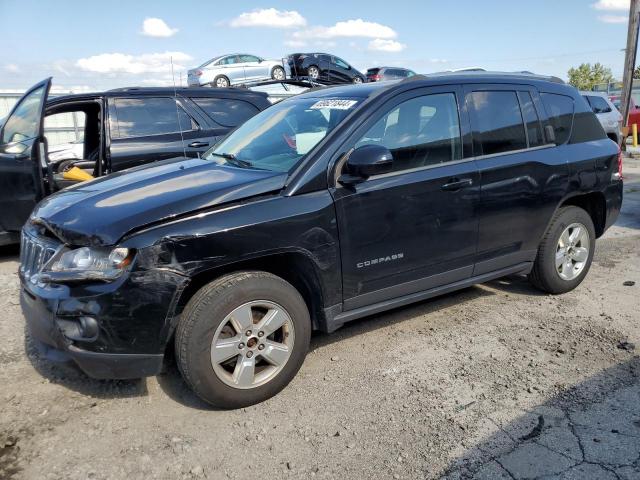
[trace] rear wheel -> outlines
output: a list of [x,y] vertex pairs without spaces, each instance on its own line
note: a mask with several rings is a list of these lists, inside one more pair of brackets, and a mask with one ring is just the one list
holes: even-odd
[[240,272],[225,276],[210,283],[197,292],[186,306],[176,332],[176,355],[178,366],[188,385],[205,401],[215,406],[225,408],[238,408],[261,402],[278,393],[293,379],[303,362],[308,348],[311,331],[309,313],[303,298],[295,288],[279,277],[263,272]]
[[213,86],[219,88],[225,88],[229,87],[230,83],[229,79],[225,76],[221,75],[216,77],[212,83]]
[[283,68],[278,66],[275,66],[272,70],[271,75],[272,79],[277,80],[283,80],[287,77]]
[[358,84],[363,83],[363,81],[362,77],[358,76],[355,76],[352,81],[354,84]]
[[529,278],[532,284],[543,291],[554,294],[564,293],[575,288],[582,282],[590,267],[595,249],[595,230],[592,219],[586,211],[578,207],[569,206],[558,209],[539,247],[535,263]]

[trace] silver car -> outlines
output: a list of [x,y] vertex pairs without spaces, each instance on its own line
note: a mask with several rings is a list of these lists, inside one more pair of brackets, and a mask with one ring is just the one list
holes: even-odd
[[286,71],[290,68],[281,61],[267,60],[257,56],[248,54],[230,54],[211,59],[198,67],[188,71],[188,86],[210,86],[223,88],[235,85],[271,79],[278,80],[284,80],[291,74]]
[[608,137],[619,144],[622,140],[622,135],[621,131],[622,123],[622,115],[608,97],[603,93],[591,91],[580,91],[581,94],[590,106],[603,127]]

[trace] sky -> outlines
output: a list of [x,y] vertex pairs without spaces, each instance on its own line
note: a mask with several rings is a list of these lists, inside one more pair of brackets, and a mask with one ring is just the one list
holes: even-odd
[[172,85],[171,63],[173,59],[176,83],[186,82],[186,71],[213,57],[227,53],[250,53],[267,58],[279,59],[290,53],[320,51],[334,53],[362,71],[374,66],[401,66],[425,73],[475,66],[489,70],[510,71],[526,70],[566,78],[568,69],[584,62],[599,62],[610,68],[617,79],[622,78],[629,0],[458,0],[445,2],[432,0],[303,1],[267,0],[260,2],[237,0],[230,2],[215,1],[79,0],[0,0],[0,29],[3,39],[0,55],[0,90],[24,89],[48,76],[53,76],[55,87],[77,91],[95,90],[137,85]]

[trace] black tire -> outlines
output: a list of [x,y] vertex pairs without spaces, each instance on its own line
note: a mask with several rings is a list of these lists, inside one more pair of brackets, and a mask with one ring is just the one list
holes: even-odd
[[[223,75],[219,75],[214,78],[214,80],[211,84],[212,87],[217,88],[227,88],[231,85],[229,79],[225,76]],[[220,85],[219,87],[218,83],[221,82],[219,81],[226,82],[226,85]]]
[[357,84],[359,84],[364,83],[364,79],[362,78],[363,77],[357,76],[353,78],[352,83]]
[[[240,408],[261,402],[279,393],[295,376],[302,364],[308,350],[311,332],[311,323],[308,310],[304,300],[298,291],[283,279],[269,273],[245,271],[226,275],[204,286],[190,299],[183,312],[176,331],[175,346],[177,365],[186,382],[200,398],[214,406],[227,409]],[[279,372],[266,383],[247,389],[234,388],[219,378],[212,367],[211,356],[211,346],[214,334],[227,315],[241,305],[254,300],[268,300],[282,306],[288,313],[293,323],[295,338],[289,358]]]
[[284,69],[283,68],[279,66],[274,66],[271,72],[271,78],[275,80],[277,80],[276,76],[276,72],[281,72],[282,78],[282,80],[286,79],[286,73]]
[[[530,282],[537,288],[550,294],[561,294],[572,290],[580,284],[588,273],[594,255],[596,234],[592,219],[586,211],[576,206],[566,206],[559,209],[555,214],[539,246],[537,256],[532,270],[528,277]],[[571,280],[562,279],[556,267],[556,253],[560,237],[566,228],[574,223],[582,224],[586,229],[589,237],[589,248],[587,260],[580,274]]]

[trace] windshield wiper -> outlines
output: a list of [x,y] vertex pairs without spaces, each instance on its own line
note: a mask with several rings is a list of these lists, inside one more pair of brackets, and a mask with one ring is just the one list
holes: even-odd
[[244,168],[253,168],[253,163],[237,158],[234,154],[226,153],[211,152],[210,154],[216,156],[223,158],[230,164]]

